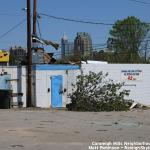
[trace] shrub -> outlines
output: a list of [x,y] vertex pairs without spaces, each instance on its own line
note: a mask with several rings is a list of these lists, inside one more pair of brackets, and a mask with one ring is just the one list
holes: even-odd
[[71,85],[73,86],[75,90],[69,96],[71,100],[71,103],[66,105],[66,106],[68,110],[79,111],[125,111],[129,109],[131,104],[131,100],[126,100],[125,97],[129,96],[129,92],[131,91],[125,90],[121,90],[121,87],[125,84],[123,83],[114,83],[113,80],[107,79],[108,74],[104,74],[101,72],[100,72],[97,74],[93,72],[89,72],[89,74],[87,75],[83,75],[83,73],[77,77],[77,80],[76,85]]

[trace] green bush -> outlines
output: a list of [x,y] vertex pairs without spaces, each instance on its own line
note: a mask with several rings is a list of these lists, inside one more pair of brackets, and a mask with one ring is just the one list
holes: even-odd
[[101,72],[100,72],[97,74],[93,72],[91,72],[87,75],[83,75],[83,73],[77,77],[77,80],[76,85],[71,85],[73,86],[75,90],[69,96],[71,100],[71,103],[66,105],[66,106],[68,110],[77,111],[125,111],[129,109],[131,105],[132,101],[130,100],[126,100],[125,97],[129,96],[129,92],[131,91],[125,90],[121,90],[121,86],[122,87],[124,83],[114,83],[113,80],[107,79],[108,74],[104,74]]

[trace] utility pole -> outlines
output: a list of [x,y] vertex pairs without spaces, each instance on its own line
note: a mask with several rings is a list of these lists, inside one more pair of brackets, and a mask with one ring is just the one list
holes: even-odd
[[[33,33],[32,33],[35,37],[37,35],[36,30],[37,16],[37,0],[34,0],[33,3]],[[36,50],[35,49],[37,48],[37,44],[36,40],[32,39],[32,49]]]
[[27,0],[27,62],[28,60],[27,67],[27,96],[26,103],[27,107],[32,107],[32,57],[31,42],[31,7],[30,0]]
[[34,0],[33,9],[33,35],[36,35],[36,26],[37,12],[37,0]]

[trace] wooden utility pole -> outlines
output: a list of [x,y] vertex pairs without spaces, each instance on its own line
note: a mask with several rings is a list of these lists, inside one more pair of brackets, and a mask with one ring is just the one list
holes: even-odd
[[32,107],[32,56],[31,41],[31,7],[30,0],[27,0],[27,96],[26,103],[27,107]]
[[37,0],[34,0],[33,7],[33,35],[36,35],[36,26],[37,12]]
[[[36,30],[37,16],[37,0],[34,0],[33,3],[33,33],[32,33],[35,37],[37,34]],[[32,40],[32,48],[35,50],[37,47],[37,41],[33,39]]]

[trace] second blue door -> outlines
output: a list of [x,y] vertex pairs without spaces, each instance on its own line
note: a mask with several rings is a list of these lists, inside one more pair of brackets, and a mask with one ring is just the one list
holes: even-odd
[[60,74],[59,76],[52,76],[51,81],[51,104],[52,108],[57,108],[62,107],[62,100],[63,88],[62,81],[63,83],[63,78]]

